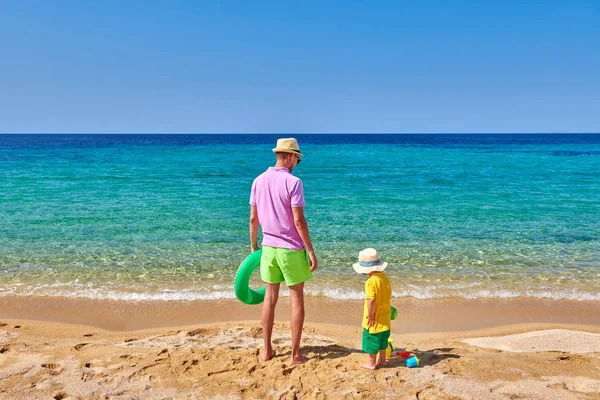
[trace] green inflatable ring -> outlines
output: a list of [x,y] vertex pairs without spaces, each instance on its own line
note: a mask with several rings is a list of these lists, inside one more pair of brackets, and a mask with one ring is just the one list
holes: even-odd
[[253,305],[263,303],[266,289],[266,285],[257,290],[254,290],[249,287],[250,278],[252,274],[260,265],[260,261],[263,250],[259,250],[255,251],[243,260],[239,267],[235,277],[234,286],[234,290],[237,298],[243,303]]

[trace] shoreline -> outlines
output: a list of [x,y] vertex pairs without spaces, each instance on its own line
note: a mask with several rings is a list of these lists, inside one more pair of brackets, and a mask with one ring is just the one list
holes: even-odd
[[[261,306],[243,304],[236,300],[151,301],[98,300],[82,298],[18,296],[0,296],[0,318],[15,320],[21,319],[89,326],[111,331],[128,331],[242,321],[260,321]],[[508,299],[465,299],[461,298],[433,299],[395,298],[391,304],[399,310],[399,316],[392,324],[392,331],[400,333],[424,333],[465,331],[521,324],[553,324],[600,325],[600,301],[561,300],[530,298]],[[305,297],[306,323],[332,324],[353,327],[360,326],[363,300],[336,300],[328,298]],[[274,320],[281,322],[289,321],[290,307],[288,297],[280,297]]]

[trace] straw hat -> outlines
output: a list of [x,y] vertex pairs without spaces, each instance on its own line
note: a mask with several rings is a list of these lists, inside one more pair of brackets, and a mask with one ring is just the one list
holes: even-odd
[[300,153],[300,149],[297,142],[296,138],[279,138],[277,142],[276,148],[272,149],[274,153],[282,152],[295,154],[301,157],[304,155]]
[[387,266],[387,262],[382,262],[376,250],[372,248],[368,248],[359,252],[358,263],[353,264],[353,267],[356,272],[362,274],[367,274],[373,272],[380,272],[384,270]]

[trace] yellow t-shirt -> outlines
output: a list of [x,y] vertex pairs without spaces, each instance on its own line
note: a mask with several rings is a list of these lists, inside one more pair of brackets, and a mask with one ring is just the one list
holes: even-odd
[[[387,276],[382,272],[376,272],[369,277],[365,284],[365,296],[364,311],[362,325],[363,328],[368,329],[369,333],[374,334],[386,331],[391,329],[391,299],[392,291],[390,282]],[[376,324],[372,327],[368,327],[368,309],[367,300],[369,299],[375,299],[375,316]]]

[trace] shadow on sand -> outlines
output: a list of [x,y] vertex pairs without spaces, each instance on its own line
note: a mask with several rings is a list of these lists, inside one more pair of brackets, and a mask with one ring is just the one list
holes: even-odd
[[[396,348],[393,353],[406,351],[415,355],[420,361],[418,368],[434,365],[446,359],[457,359],[461,357],[456,354],[450,353],[455,349],[451,348],[437,348],[429,350],[422,350],[416,349],[408,350]],[[406,365],[406,359],[398,356],[394,356],[388,359],[388,367],[397,367]]]
[[[405,351],[409,351],[420,359],[420,363],[419,367],[434,365],[446,359],[459,359],[459,355],[451,353],[454,349],[452,348],[437,348],[429,350],[421,350],[417,349],[409,350],[399,349],[394,349],[393,356],[388,359],[388,367],[396,367],[405,366],[406,359],[395,355],[396,352]],[[360,349],[351,348],[333,344],[324,346],[303,346],[302,351],[306,354],[312,353],[314,358],[321,359],[334,359],[346,357],[353,353],[362,354],[366,354]]]
[[[420,349],[407,350],[398,348],[393,350],[392,357],[388,358],[388,363],[387,368],[401,367],[406,366],[406,359],[396,355],[396,352],[407,351],[418,357],[420,361],[419,367],[423,367],[429,365],[434,365],[449,358],[461,358],[458,354],[450,353],[455,349],[451,348],[437,348],[429,350],[418,350]],[[366,353],[360,349],[356,349],[332,344],[325,346],[303,346],[301,351],[305,354],[313,354],[313,358],[324,360],[332,360],[338,358],[348,357],[351,353],[362,354]],[[287,351],[286,356],[292,354]]]

